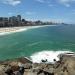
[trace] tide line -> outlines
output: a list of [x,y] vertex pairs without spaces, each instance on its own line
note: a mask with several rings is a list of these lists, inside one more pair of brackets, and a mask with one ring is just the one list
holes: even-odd
[[41,26],[30,26],[18,27],[14,27],[4,28],[0,28],[0,35],[5,35],[14,33],[19,32],[26,31],[30,29],[40,28],[40,27],[53,26],[58,26],[56,25],[43,25]]

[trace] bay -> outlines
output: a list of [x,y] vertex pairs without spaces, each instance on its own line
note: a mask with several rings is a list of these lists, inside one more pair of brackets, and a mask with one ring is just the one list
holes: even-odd
[[54,26],[49,26],[31,29],[26,31],[21,32],[17,32],[12,34],[0,36],[0,60],[11,59],[11,58],[22,57],[26,56],[28,57],[37,52],[44,51],[73,51],[74,53],[75,49],[75,25],[58,25]]

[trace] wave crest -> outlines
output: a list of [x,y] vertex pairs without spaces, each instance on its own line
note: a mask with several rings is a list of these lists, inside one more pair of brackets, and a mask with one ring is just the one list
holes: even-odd
[[54,63],[54,59],[56,59],[57,62],[59,59],[58,55],[66,53],[74,53],[70,51],[42,51],[40,52],[35,53],[31,56],[30,57],[33,63],[41,63],[41,60],[47,60],[48,64],[50,61],[50,63]]

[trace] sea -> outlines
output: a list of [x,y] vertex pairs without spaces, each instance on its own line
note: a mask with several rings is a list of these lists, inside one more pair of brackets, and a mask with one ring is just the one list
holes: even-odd
[[53,61],[54,58],[58,60],[60,60],[56,57],[61,53],[74,52],[75,52],[75,25],[62,25],[58,24],[60,25],[51,25],[51,26],[49,25],[42,27],[37,28],[29,29],[25,31],[18,32],[6,35],[0,35],[0,60],[13,59],[19,57],[27,57],[29,58],[34,62],[40,63],[43,58],[43,60],[46,59],[50,62],[54,62]]

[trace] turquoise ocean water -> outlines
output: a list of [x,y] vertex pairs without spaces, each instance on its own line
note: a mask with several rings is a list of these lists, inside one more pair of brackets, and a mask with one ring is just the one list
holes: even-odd
[[2,37],[0,34],[0,60],[2,60],[6,59],[19,57],[23,56],[27,56],[28,57],[32,55],[33,53],[41,51],[47,51],[45,50],[50,51],[58,51],[56,50],[62,51],[66,50],[75,51],[75,26],[73,25],[59,25],[57,26],[49,26],[37,28],[26,30],[28,31],[19,32],[11,34],[6,35],[2,35]]

